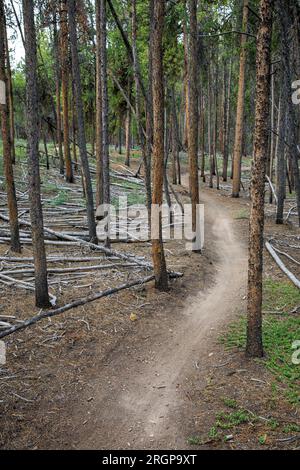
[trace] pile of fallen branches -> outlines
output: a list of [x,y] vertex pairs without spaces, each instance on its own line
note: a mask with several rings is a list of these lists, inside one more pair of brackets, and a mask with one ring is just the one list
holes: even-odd
[[[42,198],[44,221],[45,244],[58,252],[52,252],[47,253],[49,292],[53,309],[43,311],[24,321],[18,319],[12,316],[0,317],[0,339],[33,325],[47,317],[52,317],[130,288],[148,283],[154,279],[152,263],[140,256],[109,249],[101,244],[97,245],[89,242],[87,227],[86,212],[82,188],[79,180],[73,185],[66,185],[53,170],[47,173],[47,187],[42,184],[43,193]],[[34,260],[32,256],[17,257],[6,254],[0,257],[0,283],[6,287],[22,289],[34,292]],[[28,191],[25,186],[26,178],[26,165],[20,165],[22,175],[16,178],[21,244],[26,247],[32,245],[31,226],[29,211]],[[144,182],[136,177],[131,171],[124,168],[125,172],[112,171],[113,196],[131,193],[144,195]],[[57,292],[69,286],[92,289],[99,292],[83,296],[79,299],[66,305],[56,308],[57,298]],[[10,244],[9,220],[6,202],[6,193],[0,190],[0,244]],[[107,289],[99,286],[104,276],[110,279],[110,285],[117,286]],[[125,234],[126,242],[130,238],[125,227],[120,224],[118,229]],[[170,278],[182,277],[182,273],[169,273]],[[133,272],[136,273],[135,280],[129,281]],[[62,197],[49,197],[49,192]],[[91,167],[91,174],[95,174],[95,168]],[[143,222],[144,227],[148,222],[147,217]],[[178,208],[178,201],[174,194]],[[165,229],[169,228],[168,222]],[[149,273],[145,278],[145,272]]]

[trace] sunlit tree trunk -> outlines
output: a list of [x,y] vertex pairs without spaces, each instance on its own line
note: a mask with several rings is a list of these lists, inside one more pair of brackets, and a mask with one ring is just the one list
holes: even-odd
[[47,265],[44,239],[43,220],[43,216],[40,192],[39,150],[38,152],[39,140],[39,111],[38,107],[37,68],[36,33],[34,19],[34,8],[32,0],[23,0],[23,11],[25,42],[26,93],[27,140],[28,150],[28,180],[32,237],[35,271],[35,286],[36,306],[40,308],[45,308],[49,306],[49,300],[47,276]]
[[126,116],[126,121],[125,126],[126,124],[125,141],[126,139],[125,148],[126,148],[125,153],[126,154],[125,159],[125,165],[129,167],[130,167],[131,146],[131,110],[129,106],[127,107]]
[[3,157],[4,169],[9,217],[11,240],[10,245],[13,252],[21,253],[21,248],[19,235],[18,212],[16,195],[13,170],[12,151],[12,146],[10,129],[9,112],[8,80],[6,63],[5,58],[5,41],[6,35],[5,20],[5,16],[3,0],[0,0],[0,80],[4,83],[5,89],[5,97],[4,102],[0,102],[1,129],[2,133],[3,149]]
[[[152,201],[154,205],[161,206],[163,202],[163,184],[164,162],[164,88],[163,65],[163,48],[162,43],[163,35],[165,4],[165,0],[154,0],[153,50],[152,84],[153,100],[154,136],[153,145],[153,192]],[[155,276],[156,280],[156,288],[163,291],[168,290],[168,278],[165,259],[162,235],[162,216],[160,212],[159,217],[152,226],[152,234],[154,230],[158,237],[152,240],[152,252]]]
[[103,204],[103,139],[102,116],[102,94],[101,71],[101,33],[100,10],[100,0],[96,0],[95,4],[96,14],[96,205],[99,206]]
[[59,160],[60,174],[63,175],[65,170],[64,165],[63,147],[62,138],[62,130],[61,107],[61,77],[60,58],[59,35],[57,27],[57,14],[55,9],[53,16],[54,40],[54,50],[55,72],[56,96],[56,107],[57,127],[56,125],[57,133],[57,139]]
[[[234,198],[238,198],[240,193],[241,179],[241,172],[242,150],[243,141],[244,121],[244,111],[245,89],[245,78],[246,66],[247,50],[246,52],[247,37],[245,34],[241,34],[241,41],[240,66],[239,73],[238,98],[237,107],[236,120],[235,139],[233,159],[233,186],[232,195]],[[243,21],[242,32],[246,33],[247,31],[249,12],[248,5],[249,7],[249,0],[244,0],[243,15]]]
[[64,149],[65,169],[65,175],[67,183],[74,183],[73,167],[72,164],[70,148],[70,134],[69,107],[69,40],[68,21],[66,0],[61,0],[60,11],[60,44],[62,76],[62,96],[63,118]]
[[254,160],[252,172],[250,229],[249,252],[248,308],[247,346],[246,351],[247,355],[254,357],[261,357],[263,353],[262,330],[262,292],[263,258],[264,213],[265,193],[265,181],[267,166],[268,135],[269,131],[268,127],[270,106],[270,85],[272,20],[273,0],[260,0],[260,22],[257,40],[257,61],[256,84],[256,101],[254,147]]
[[[188,151],[189,161],[190,183],[190,191],[192,207],[192,220],[193,232],[196,233],[197,229],[197,211],[199,203],[199,186],[198,163],[198,124],[199,120],[198,111],[198,50],[197,32],[198,30],[197,23],[197,0],[188,0],[189,26],[189,45],[188,68]],[[196,246],[195,251],[199,251]]]
[[67,0],[68,13],[69,21],[70,39],[72,59],[72,72],[74,84],[74,89],[78,128],[78,142],[85,185],[86,198],[87,216],[89,235],[90,239],[93,243],[97,243],[96,227],[93,196],[93,192],[90,172],[87,151],[84,112],[82,98],[82,92],[80,68],[77,42],[77,32],[75,16],[75,0]]
[[[10,131],[11,149],[11,156],[13,164],[15,164],[15,130],[14,107],[14,100],[13,91],[12,74],[10,60],[9,46],[8,43],[7,31],[6,22],[5,23],[5,51],[6,59],[7,81],[8,102],[9,114]],[[5,22],[5,16],[4,19]]]

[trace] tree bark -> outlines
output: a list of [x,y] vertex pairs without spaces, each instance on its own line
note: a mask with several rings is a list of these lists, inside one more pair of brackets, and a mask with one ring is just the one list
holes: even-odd
[[106,0],[100,0],[100,9],[99,13],[100,17],[100,53],[101,75],[101,87],[102,109],[102,131],[103,153],[103,202],[106,204],[110,204],[111,200],[110,193],[110,172],[109,149],[109,125],[108,121],[109,117],[108,96],[107,77],[107,33]]
[[53,16],[54,40],[54,50],[55,72],[56,94],[56,112],[57,126],[56,124],[57,136],[58,152],[59,158],[60,174],[63,175],[65,170],[64,165],[63,147],[62,138],[62,130],[61,107],[61,78],[60,59],[59,34],[57,28],[57,14],[55,9]]
[[[192,207],[192,222],[193,232],[196,233],[198,228],[197,213],[198,206],[200,202],[199,197],[199,186],[198,163],[198,123],[199,121],[198,110],[198,41],[197,8],[198,0],[188,0],[189,22],[189,46],[188,69],[188,151],[189,161],[190,183],[190,191]],[[200,251],[195,244],[195,252]]]
[[40,185],[39,154],[38,150],[39,144],[39,112],[38,108],[37,69],[36,34],[34,20],[34,8],[32,0],[23,0],[23,10],[25,42],[26,93],[27,138],[28,152],[28,172],[29,194],[33,249],[35,269],[35,286],[36,306],[40,308],[45,308],[50,305],[48,292],[47,271],[47,266],[44,239],[43,220],[43,216],[40,193]]
[[286,194],[286,182],[287,164],[285,156],[286,129],[287,123],[287,103],[289,88],[285,74],[283,72],[282,76],[283,86],[280,103],[280,110],[278,128],[278,144],[276,152],[277,153],[276,184],[277,201],[276,214],[276,224],[282,225],[284,222],[284,205]]
[[[290,149],[290,157],[292,172],[292,174],[294,181],[299,222],[300,227],[300,182],[299,159],[298,140],[297,135],[295,106],[290,98],[287,101],[288,105],[287,116],[287,129],[289,133]],[[290,85],[292,82],[292,71],[291,67],[292,61],[292,57],[289,39],[289,34],[292,28],[291,13],[291,4],[290,0],[287,1],[277,0],[279,9],[279,16],[281,28],[281,38],[283,50],[282,57],[283,68],[286,79]]]
[[15,130],[14,107],[14,102],[13,89],[12,76],[10,60],[9,49],[5,17],[4,15],[5,37],[5,49],[6,59],[7,81],[8,102],[9,116],[10,131],[11,149],[11,155],[12,163],[15,164]]
[[[151,200],[152,196],[151,179],[151,165],[150,167],[151,150],[150,141],[148,141],[148,146],[147,146],[143,135],[142,120],[141,91],[139,76],[140,78],[140,68],[137,47],[137,23],[136,0],[132,0],[132,41],[133,61],[133,65],[136,94],[136,109],[138,133],[139,142],[141,147],[142,154],[145,174],[144,176],[146,191],[146,197],[148,212],[148,217],[149,229],[151,225]],[[151,134],[152,120],[152,112],[148,106],[146,110],[147,124],[147,129]],[[152,58],[149,63],[150,69],[152,65]],[[150,24],[150,30],[153,28]],[[151,139],[150,135],[147,139]],[[151,52],[150,57],[151,59]]]
[[81,79],[77,40],[77,32],[75,14],[75,0],[67,0],[69,23],[69,27],[72,61],[72,73],[73,77],[76,106],[78,130],[78,142],[85,185],[86,196],[87,216],[88,226],[90,239],[93,243],[97,243],[96,226],[95,217],[92,185],[88,159],[86,141],[85,125],[84,112],[82,98],[82,92]]
[[[154,0],[153,47],[152,87],[153,98],[154,136],[153,147],[153,194],[152,199],[153,205],[161,207],[163,202],[163,184],[164,162],[164,88],[163,65],[163,48],[162,43],[164,22],[165,4],[165,0]],[[160,211],[156,218],[155,223],[156,230],[158,237],[152,240],[152,252],[154,268],[156,288],[163,291],[168,290],[168,278],[163,244],[162,231],[162,216]],[[154,231],[154,225],[152,222],[152,236]]]
[[72,162],[71,158],[70,145],[69,105],[69,40],[68,21],[66,0],[61,0],[60,9],[60,41],[62,77],[62,95],[63,117],[64,152],[66,181],[69,183],[74,183],[74,178]]
[[103,205],[103,143],[102,141],[103,137],[102,114],[102,94],[101,71],[101,29],[100,6],[100,0],[96,0],[95,4],[96,12],[96,207]]
[[[235,199],[239,197],[241,182],[241,172],[242,150],[243,141],[244,121],[244,111],[245,89],[245,83],[246,61],[247,54],[246,50],[247,36],[244,34],[241,35],[241,45],[240,62],[239,79],[238,96],[236,120],[235,140],[233,160],[233,186],[232,195]],[[249,12],[248,8],[249,4],[249,0],[244,0],[243,15],[243,22],[242,31],[245,32],[247,31]]]
[[125,153],[125,165],[129,167],[130,167],[131,146],[131,110],[129,106],[127,106],[126,117],[126,134],[125,138],[126,142],[125,147],[126,148]]
[[1,128],[2,132],[3,148],[3,156],[5,180],[6,184],[7,202],[9,214],[9,218],[11,238],[11,250],[14,252],[20,253],[21,249],[19,233],[17,201],[16,195],[13,170],[12,147],[9,113],[9,95],[7,63],[5,59],[5,51],[7,54],[7,49],[5,46],[6,35],[5,18],[5,14],[3,0],[0,0],[0,80],[4,83],[6,96],[5,97],[5,103],[0,103]]
[[260,0],[260,20],[257,42],[256,99],[255,124],[254,149],[254,160],[252,173],[251,196],[250,233],[249,250],[249,268],[248,291],[248,319],[246,355],[253,357],[263,357],[262,328],[262,290],[263,256],[264,213],[265,183],[267,164],[268,136],[269,132],[268,128],[270,107],[270,83],[272,20],[273,0]]

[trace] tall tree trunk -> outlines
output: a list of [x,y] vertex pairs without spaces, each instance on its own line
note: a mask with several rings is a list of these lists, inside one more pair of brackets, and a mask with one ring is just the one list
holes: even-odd
[[[109,125],[108,121],[109,117],[108,96],[107,73],[107,25],[106,4],[106,0],[100,0],[100,53],[101,75],[101,87],[102,109],[102,131],[103,153],[103,202],[109,205],[111,201],[110,190],[110,172],[109,149]],[[107,245],[109,245],[109,240],[107,240]]]
[[181,185],[181,171],[180,154],[179,149],[180,145],[179,140],[180,140],[179,133],[179,128],[177,115],[176,104],[175,95],[175,91],[173,87],[171,91],[172,96],[171,97],[172,101],[171,105],[172,107],[173,139],[174,139],[173,144],[174,145],[173,150],[175,154],[173,159],[176,159],[176,165],[177,181],[178,185]]
[[281,95],[280,104],[279,118],[278,129],[278,144],[276,152],[277,154],[276,182],[277,198],[278,199],[276,211],[276,223],[280,225],[284,223],[284,205],[286,194],[286,182],[287,164],[285,156],[285,148],[287,124],[287,102],[290,84],[286,81],[288,80],[283,72],[282,77],[283,87]]
[[[300,226],[300,182],[299,159],[298,141],[297,136],[295,107],[291,99],[286,100],[288,104],[287,117],[287,128],[289,133],[291,165],[292,169],[292,174],[294,181],[296,196],[296,200],[298,212],[299,224]],[[292,69],[291,71],[292,57],[289,39],[289,34],[292,28],[291,4],[290,0],[287,1],[277,0],[279,8],[279,16],[281,28],[281,38],[283,50],[282,57],[283,68],[286,79],[290,85],[292,82]]]
[[205,162],[206,164],[205,157],[205,100],[204,93],[202,93],[200,106],[201,112],[200,110],[201,116],[200,128],[201,142],[201,179],[202,177],[204,183],[206,182],[205,167]]
[[23,11],[25,42],[26,89],[27,140],[28,150],[28,174],[29,194],[33,249],[35,269],[35,286],[36,306],[40,308],[47,308],[49,305],[49,300],[47,276],[47,266],[44,240],[43,217],[40,190],[39,151],[38,153],[39,141],[39,112],[38,108],[37,69],[36,34],[34,20],[34,6],[32,0],[23,0]]
[[100,0],[96,0],[95,4],[96,14],[96,206],[102,206],[104,197],[103,190],[103,139],[102,112],[102,93],[101,70],[101,29],[100,6]]
[[77,129],[76,108],[76,104],[75,87],[74,80],[72,80],[72,95],[71,99],[72,107],[72,141],[73,153],[74,169],[76,173],[78,170],[77,148]]
[[[229,74],[228,85],[227,106],[226,115],[226,136],[225,141],[224,158],[225,162],[224,164],[225,168],[223,170],[223,175],[224,181],[227,181],[228,177],[228,164],[230,151],[231,135],[231,125],[230,127],[231,119],[231,94],[232,72],[232,60],[230,60]],[[227,164],[226,166],[226,162],[227,160]]]
[[71,159],[69,129],[70,129],[69,120],[69,46],[68,48],[69,40],[68,36],[69,36],[67,16],[67,9],[66,0],[61,0],[60,11],[60,26],[61,35],[60,33],[61,47],[60,46],[61,54],[62,82],[62,95],[63,117],[64,150],[65,170],[66,181],[69,183],[74,183],[73,167]]
[[214,171],[212,145],[212,140],[211,117],[212,103],[211,82],[211,70],[209,64],[207,73],[208,75],[207,85],[208,105],[208,151],[209,155],[210,171],[209,186],[212,190],[213,186],[213,177]]
[[5,49],[6,59],[7,81],[8,103],[9,115],[10,131],[11,149],[11,153],[12,163],[15,164],[15,130],[14,107],[14,102],[13,91],[12,76],[9,49],[7,31],[6,22],[4,16],[5,34]]
[[1,124],[3,147],[3,155],[4,169],[6,185],[7,201],[9,216],[11,239],[11,250],[14,252],[21,253],[21,248],[19,235],[18,212],[16,194],[14,180],[12,156],[12,147],[9,116],[8,76],[5,58],[5,50],[8,50],[5,46],[6,31],[5,24],[5,14],[3,0],[0,0],[0,80],[4,82],[5,94],[3,102],[0,102],[0,108]]
[[[239,78],[238,97],[236,119],[235,142],[233,160],[233,186],[232,195],[235,199],[239,197],[241,182],[241,172],[242,150],[243,142],[244,120],[244,111],[245,89],[245,83],[246,61],[247,54],[246,50],[247,36],[244,34],[241,35],[241,44],[240,63]],[[248,8],[249,4],[249,0],[244,0],[242,33],[247,31],[249,12]]]
[[[136,0],[132,0],[132,39],[133,61],[134,76],[136,92],[136,111],[139,142],[141,146],[145,175],[146,197],[148,212],[149,229],[151,225],[151,200],[152,196],[151,179],[151,169],[150,162],[151,152],[149,147],[147,149],[143,133],[142,124],[141,90],[139,76],[140,78],[140,67],[138,58],[137,43],[137,23]],[[151,134],[151,109],[146,105],[147,121],[147,126],[150,133]],[[149,156],[147,150],[150,150],[150,154]],[[151,138],[151,135],[147,138]]]
[[[198,88],[197,84],[198,80],[198,48],[197,33],[198,29],[197,20],[197,0],[188,0],[189,20],[189,46],[188,69],[188,151],[189,161],[190,183],[190,191],[192,207],[192,222],[193,232],[196,233],[198,229],[198,223],[197,218],[198,206],[200,202],[199,197],[199,186],[198,163],[198,123],[199,119],[198,112]],[[199,248],[195,242],[194,247],[195,252],[199,251]]]
[[[214,142],[213,146],[214,150],[213,154],[214,168],[217,179],[217,190],[221,189],[220,188],[219,168],[218,167],[217,153],[218,131],[218,82],[216,79],[214,89],[214,134],[213,132],[214,138]],[[218,59],[218,51],[216,54],[216,62],[215,75],[217,78],[219,74]],[[218,45],[217,47],[217,52],[218,50]]]
[[131,146],[131,111],[130,106],[127,107],[126,116],[126,127],[125,138],[126,142],[125,147],[126,147],[125,154],[126,152],[125,161],[125,165],[129,167],[130,167]]
[[[165,0],[154,0],[154,14],[153,37],[153,66],[152,70],[153,102],[154,131],[153,152],[153,195],[152,199],[153,205],[161,207],[163,202],[163,184],[164,162],[164,88],[163,65],[163,48],[162,43],[164,22],[165,4]],[[158,232],[152,240],[152,252],[155,276],[156,284],[157,289],[164,291],[168,290],[168,278],[163,244],[162,229],[162,215],[160,211],[155,220],[155,227],[152,226],[152,238],[154,232]]]
[[60,174],[63,175],[65,170],[64,165],[63,147],[62,138],[62,131],[61,108],[61,78],[60,59],[59,34],[57,28],[57,14],[56,9],[53,14],[54,41],[54,50],[55,72],[56,94],[56,112],[57,126],[56,124],[58,150],[59,160]]
[[76,104],[78,131],[78,142],[81,160],[82,168],[85,184],[88,226],[90,239],[92,243],[96,243],[97,241],[95,217],[92,185],[88,159],[86,143],[84,112],[82,98],[82,91],[80,69],[77,41],[77,34],[75,14],[75,0],[67,0],[68,13],[69,19],[69,26],[72,61],[72,71]]
[[[273,131],[275,130],[275,76],[274,67],[272,66],[271,89],[271,124],[270,147],[270,160],[269,171],[268,171],[271,182],[273,182],[274,178],[274,162],[275,148],[276,142],[275,135]],[[270,191],[270,202],[272,205],[273,199],[273,193],[274,192]]]
[[262,330],[262,291],[263,257],[264,211],[265,187],[265,181],[267,166],[268,137],[269,132],[268,128],[270,104],[270,72],[271,52],[272,20],[273,0],[260,0],[260,22],[257,40],[257,57],[256,90],[255,130],[254,143],[254,160],[252,173],[251,196],[250,234],[249,249],[249,269],[248,292],[248,314],[247,345],[246,352],[248,356],[255,357],[263,357]]

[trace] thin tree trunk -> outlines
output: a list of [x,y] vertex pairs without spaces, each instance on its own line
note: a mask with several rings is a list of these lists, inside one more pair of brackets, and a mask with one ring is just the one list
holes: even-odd
[[289,85],[287,82],[285,74],[283,72],[282,76],[283,84],[283,88],[281,96],[280,105],[280,110],[279,114],[280,118],[278,125],[278,144],[276,152],[277,154],[276,185],[277,196],[276,223],[280,225],[284,223],[284,204],[286,193],[286,174],[287,164],[285,156],[285,150],[287,118],[287,102],[289,89]]
[[260,0],[260,22],[257,40],[257,57],[256,90],[255,130],[254,143],[254,160],[252,173],[251,196],[250,232],[249,251],[249,269],[248,292],[248,317],[247,340],[246,352],[248,356],[255,357],[263,357],[262,328],[262,291],[263,257],[264,211],[265,187],[265,181],[267,165],[268,136],[269,132],[268,128],[270,104],[270,71],[271,53],[272,19],[273,0]]
[[76,133],[77,128],[76,123],[77,125],[76,112],[76,103],[75,88],[74,81],[72,81],[72,135],[73,139],[72,143],[73,149],[73,151],[74,169],[76,173],[78,170],[77,147],[77,131]]
[[[300,182],[299,159],[299,155],[296,125],[296,120],[295,107],[291,99],[286,100],[288,104],[287,119],[287,128],[290,134],[290,150],[292,174],[294,181],[299,222],[300,226]],[[290,5],[291,6],[290,0],[287,2],[282,0],[278,0],[279,14],[281,29],[281,38],[283,49],[282,58],[284,74],[286,75],[286,79],[288,83],[292,84],[292,69],[291,71],[292,56],[289,41],[289,33],[292,28]]]
[[82,91],[80,69],[77,41],[77,33],[75,15],[75,0],[67,0],[68,13],[69,19],[69,26],[72,61],[72,67],[76,105],[78,129],[78,142],[85,185],[86,194],[87,216],[89,236],[92,243],[97,243],[96,227],[93,196],[93,192],[90,172],[87,152],[85,127],[84,112],[82,98]]
[[[217,190],[221,189],[220,188],[219,168],[218,167],[217,153],[218,131],[218,83],[216,79],[215,83],[214,92],[214,148],[213,158],[214,162],[214,168],[217,179]],[[216,66],[215,75],[217,78],[219,74],[218,59],[218,47],[217,45],[216,60]]]
[[47,266],[44,239],[43,216],[40,193],[39,151],[38,153],[39,139],[39,122],[38,101],[37,78],[37,67],[36,34],[34,20],[34,8],[32,0],[23,0],[23,10],[25,41],[26,90],[27,137],[28,153],[28,172],[29,194],[33,249],[35,269],[35,286],[36,306],[40,308],[45,308],[50,305],[48,292],[47,271]]
[[127,107],[126,116],[126,134],[125,138],[126,142],[125,146],[126,148],[125,152],[126,154],[125,161],[125,165],[129,167],[130,167],[131,146],[131,110],[129,106]]
[[45,130],[43,133],[43,141],[45,154],[46,160],[46,169],[48,170],[50,169],[49,156],[47,142],[47,138]]
[[9,113],[10,131],[11,149],[11,153],[12,163],[15,164],[15,130],[14,107],[14,102],[13,91],[12,76],[10,60],[8,41],[7,32],[6,22],[4,16],[5,36],[5,50],[6,58],[7,80],[8,103]]
[[209,186],[212,190],[213,186],[213,175],[214,171],[213,162],[213,158],[211,136],[212,132],[211,131],[211,113],[212,105],[211,100],[212,102],[211,91],[211,73],[210,66],[208,66],[208,79],[207,83],[208,105],[208,151],[209,155],[210,171]]
[[59,160],[60,172],[61,175],[64,175],[65,168],[64,167],[63,144],[62,141],[62,131],[61,108],[61,80],[60,59],[59,34],[57,28],[57,15],[55,10],[53,15],[54,41],[55,78],[56,88],[56,110],[57,126],[56,124],[57,132],[57,139]]
[[96,14],[96,206],[98,207],[102,205],[104,200],[103,187],[103,143],[102,141],[103,137],[102,114],[102,93],[101,70],[101,29],[100,6],[100,0],[96,0],[95,4]]
[[[111,201],[110,188],[110,172],[109,149],[109,125],[108,121],[109,117],[108,96],[107,73],[107,31],[106,2],[105,0],[100,0],[100,53],[101,75],[101,87],[102,109],[102,131],[103,153],[103,203],[109,205]],[[107,245],[109,245],[109,240],[107,240]]]
[[0,102],[0,107],[1,125],[3,145],[3,156],[5,180],[6,184],[7,202],[9,214],[9,218],[11,238],[11,250],[14,252],[21,253],[21,248],[19,235],[18,214],[17,201],[14,180],[12,154],[12,147],[9,116],[9,105],[7,101],[9,100],[8,91],[8,77],[5,58],[5,40],[6,36],[5,19],[5,14],[3,0],[0,0],[0,80],[4,83],[6,94],[4,102]]
[[[243,142],[244,120],[244,111],[245,89],[245,83],[246,61],[247,54],[246,50],[247,36],[243,34],[241,36],[241,45],[240,62],[239,79],[238,96],[236,120],[235,140],[233,160],[233,186],[232,195],[235,199],[239,197],[241,182],[241,173],[242,151]],[[247,31],[249,12],[248,5],[249,7],[249,0],[244,0],[243,15],[243,22],[242,31],[245,32]]]
[[201,142],[201,179],[202,177],[204,183],[206,182],[205,167],[206,160],[205,157],[205,100],[204,93],[202,93],[200,107],[201,105],[201,122],[200,126]]
[[[198,123],[199,119],[198,112],[198,48],[197,33],[198,29],[197,20],[197,0],[188,0],[189,20],[189,47],[188,70],[188,150],[189,160],[190,182],[190,191],[192,207],[192,224],[193,232],[197,234],[198,228],[198,222],[197,218],[198,208],[200,202],[199,197],[199,185],[198,162]],[[196,241],[194,245],[194,252],[200,251]]]
[[[174,140],[173,144],[176,145],[176,148],[172,150],[175,151],[176,166],[177,180],[178,185],[181,185],[181,171],[180,154],[179,149],[180,145],[179,140],[180,140],[179,135],[179,128],[177,114],[176,108],[175,91],[173,87],[172,90],[172,114],[173,130],[174,134],[173,136]],[[176,143],[175,141],[176,138]]]
[[[151,168],[149,159],[151,155],[151,150],[148,148],[146,148],[145,140],[143,135],[142,124],[141,97],[141,92],[139,76],[140,76],[140,69],[137,50],[137,23],[136,0],[132,0],[132,37],[133,63],[134,73],[136,92],[136,110],[139,142],[141,146],[142,153],[144,166],[145,175],[146,197],[148,211],[149,229],[151,225],[151,200],[152,196],[151,179]],[[148,130],[151,132],[151,114],[148,114],[147,121]],[[146,112],[151,113],[151,109],[147,109]],[[150,154],[149,156],[147,150],[150,150]],[[149,140],[147,144],[150,144]]]
[[61,57],[62,79],[62,95],[63,117],[64,150],[65,170],[66,181],[69,183],[74,183],[73,167],[72,164],[70,148],[69,127],[70,129],[69,120],[69,46],[68,48],[69,40],[67,14],[67,9],[66,0],[61,0],[60,11],[60,22],[61,26],[60,30],[61,32],[60,36],[61,44]]
[[[153,67],[152,71],[153,101],[154,132],[153,151],[153,196],[152,203],[160,208],[163,202],[163,183],[164,161],[164,88],[163,65],[163,45],[162,47],[165,5],[165,0],[154,0],[154,14],[153,37]],[[162,216],[160,211],[156,218],[155,224],[152,224],[152,251],[156,288],[163,291],[168,290],[168,278],[163,244],[162,229]],[[156,231],[155,238],[153,236]]]

